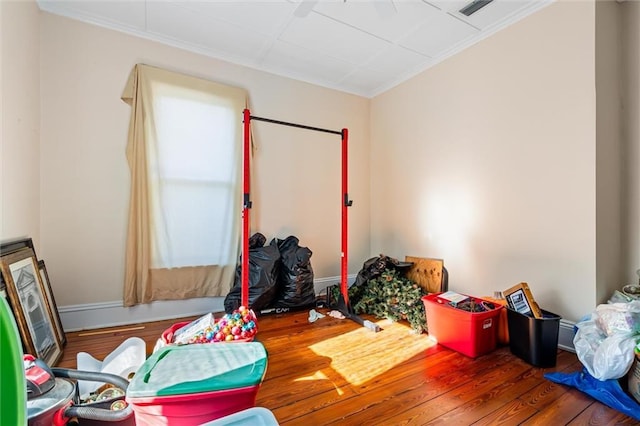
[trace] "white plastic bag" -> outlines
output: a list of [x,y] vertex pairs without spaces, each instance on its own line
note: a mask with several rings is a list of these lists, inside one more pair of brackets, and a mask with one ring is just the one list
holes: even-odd
[[599,326],[597,320],[588,320],[576,324],[578,330],[574,338],[574,345],[578,358],[592,376],[599,380],[617,379],[624,376],[631,367],[634,357],[634,349],[637,336],[629,332],[625,333],[619,332],[607,336]]
[[[132,337],[127,339],[122,343],[112,352],[105,357],[103,361],[98,360],[86,352],[81,352],[77,353],[77,370],[107,373],[118,375],[126,379],[130,373],[135,373],[139,367],[143,364],[146,358],[146,344],[144,340],[138,337]],[[103,383],[91,381],[81,380],[78,383],[79,393],[81,397],[85,397],[90,393],[99,388]]]
[[592,318],[594,319],[599,329],[609,336],[620,333],[625,334],[637,334],[640,330],[640,301],[633,301],[626,303],[615,303],[601,304],[597,306]]

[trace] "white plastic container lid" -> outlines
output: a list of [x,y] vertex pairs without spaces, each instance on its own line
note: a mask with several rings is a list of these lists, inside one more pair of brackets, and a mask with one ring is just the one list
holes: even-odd
[[202,424],[202,426],[278,426],[277,420],[271,411],[262,407],[254,407]]

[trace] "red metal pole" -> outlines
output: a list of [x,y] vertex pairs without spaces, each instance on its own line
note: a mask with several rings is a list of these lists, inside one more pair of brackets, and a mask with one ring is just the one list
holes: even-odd
[[348,194],[348,129],[344,128],[342,131],[342,189],[343,199],[341,200],[342,208],[342,234],[341,238],[342,242],[341,253],[341,290],[346,306],[349,306],[348,288],[347,283],[348,259],[348,212],[347,208],[351,205]]
[[241,282],[241,305],[249,308],[248,296],[249,292],[249,238],[250,216],[249,210],[251,206],[250,195],[250,122],[251,118],[249,109],[244,109],[243,114],[244,131],[243,156],[243,206],[242,215],[243,223],[242,227]]

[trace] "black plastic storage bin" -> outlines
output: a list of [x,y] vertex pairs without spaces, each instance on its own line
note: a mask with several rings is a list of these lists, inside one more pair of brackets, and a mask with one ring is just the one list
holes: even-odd
[[537,367],[554,367],[556,364],[558,344],[559,324],[561,317],[548,311],[542,310],[543,318],[534,318],[520,313],[512,309],[508,308],[507,313],[510,349],[512,353],[527,362]]

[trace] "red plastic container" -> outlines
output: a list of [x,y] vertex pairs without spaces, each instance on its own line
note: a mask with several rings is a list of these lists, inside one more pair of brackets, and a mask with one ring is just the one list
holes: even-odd
[[127,389],[126,400],[133,408],[136,425],[191,426],[199,425],[255,406],[257,392],[266,372],[267,362],[267,355],[263,345],[257,342],[248,342],[242,345],[172,345],[161,348],[150,356],[135,374]]
[[217,391],[159,397],[132,398],[130,402],[134,410],[136,425],[174,425],[178,426],[189,425],[201,425],[207,422],[224,417],[255,406],[255,401],[259,385],[223,391]]
[[[495,308],[482,312],[470,312],[451,306],[447,300],[439,297],[443,293],[436,293],[422,297],[426,312],[427,320],[428,334],[435,339],[437,343],[473,358],[480,356],[495,350],[496,346],[500,311],[505,307],[498,304],[492,304]],[[468,296],[477,303],[485,302],[492,303],[482,299]]]
[[[191,321],[187,321],[183,322],[179,322],[174,324],[165,330],[161,335],[161,340],[165,345],[169,345],[174,343],[174,335],[176,331],[185,326],[191,323]],[[229,341],[221,342],[218,343],[241,343],[250,342],[254,341],[254,336]],[[257,334],[257,320],[255,330]],[[220,321],[220,319],[216,319],[216,322]]]

